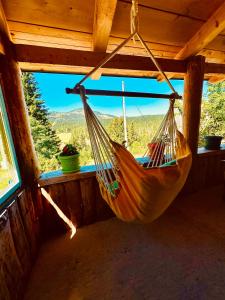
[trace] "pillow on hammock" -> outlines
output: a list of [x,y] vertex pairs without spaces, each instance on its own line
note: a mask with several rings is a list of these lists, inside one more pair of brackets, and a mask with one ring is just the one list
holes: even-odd
[[163,168],[164,167],[176,165],[176,160],[172,160],[172,161],[167,162],[160,166],[160,168]]

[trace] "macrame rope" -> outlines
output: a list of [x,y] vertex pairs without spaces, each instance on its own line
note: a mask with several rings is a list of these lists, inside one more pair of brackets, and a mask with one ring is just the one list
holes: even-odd
[[154,56],[151,51],[148,47],[146,43],[141,36],[139,32],[139,21],[138,4],[138,0],[132,0],[131,11],[131,21],[130,19],[131,27],[131,32],[130,36],[126,39],[119,45],[110,53],[106,55],[106,57],[95,67],[88,73],[75,85],[74,89],[76,89],[83,83],[93,74],[98,70],[101,68],[115,56],[130,40],[135,38],[136,36],[144,49],[155,65],[157,69],[164,78],[167,83],[172,91],[174,95],[178,95],[178,94],[171,83],[169,79]]
[[[134,33],[138,32],[139,30],[139,22],[138,5],[138,0],[132,0],[132,3],[130,13],[130,28],[131,34]],[[134,34],[133,39],[132,37],[134,44],[135,42],[135,36]]]
[[[109,192],[108,195],[113,198],[117,196],[116,187],[113,185],[116,180],[119,184],[119,171],[117,165],[116,151],[113,142],[90,107],[87,102],[87,98],[84,87],[80,85],[80,94],[83,104],[86,121],[91,143],[93,155],[95,161],[97,172],[97,178]],[[154,145],[153,151],[147,150],[145,154],[149,159],[147,167],[157,167],[166,162],[176,159],[176,149],[178,145],[176,144],[177,138],[177,128],[174,113],[174,99],[171,99],[168,111],[163,120],[158,130],[152,139],[150,145]]]

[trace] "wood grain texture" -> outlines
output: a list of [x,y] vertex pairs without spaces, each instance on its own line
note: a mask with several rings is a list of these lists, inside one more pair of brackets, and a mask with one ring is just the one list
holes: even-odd
[[5,210],[0,212],[0,300],[19,300],[23,298],[23,293],[25,289],[29,275],[35,259],[40,242],[40,238],[36,234],[37,219],[33,215],[32,204],[33,202],[26,190],[22,190],[19,196],[16,195],[13,202]]
[[[47,64],[59,65],[74,66],[94,67],[104,58],[106,54],[102,53],[96,53],[88,51],[83,51],[67,49],[61,49],[44,47],[34,46],[19,45],[15,45],[15,51],[18,62],[23,62]],[[125,69],[138,70],[153,71],[157,71],[157,69],[151,60],[147,57],[125,55],[121,55],[117,54],[103,67],[106,68]],[[162,67],[165,72],[186,72],[186,63],[183,61],[176,61],[168,59],[158,59],[159,63]]]
[[28,237],[26,234],[24,225],[20,213],[18,206],[17,201],[14,201],[10,206],[7,211],[8,211],[9,220],[11,227],[12,237],[14,242],[15,250],[22,267],[23,273],[23,280],[25,280],[31,268],[31,261],[32,255],[31,250],[29,246]]
[[23,288],[23,281],[21,280],[23,273],[22,266],[17,255],[14,244],[12,234],[10,223],[7,211],[1,217],[0,238],[0,270],[1,282],[4,282],[4,289],[2,294],[2,287],[0,290],[1,299],[11,300],[14,299],[19,300],[19,297]]
[[103,0],[95,0],[94,22],[93,27],[93,50],[99,52],[105,52],[107,48],[110,34],[112,26],[114,16],[116,9],[117,0],[111,0],[107,1]]
[[183,111],[183,129],[184,135],[190,147],[193,156],[197,155],[198,141],[199,129],[201,110],[202,90],[203,86],[204,72],[205,62],[205,58],[201,56],[198,56],[191,58],[188,64],[187,71],[185,78],[184,94]]
[[17,200],[20,211],[21,217],[23,221],[24,230],[27,237],[32,258],[34,259],[36,257],[38,250],[39,247],[38,242],[38,230],[37,232],[38,217],[35,212],[34,206],[31,193],[30,190],[25,190],[24,192],[19,195]]
[[95,187],[96,181],[95,183],[94,178],[89,178],[91,179],[84,179],[80,180],[81,194],[82,199],[83,215],[83,224],[87,225],[93,223],[96,219],[96,205],[95,201],[96,201]]
[[213,41],[216,36],[225,29],[225,0],[221,5],[211,16],[202,26],[192,37],[178,53],[175,57],[177,59],[185,59],[191,56],[196,54],[205,47],[212,41]]

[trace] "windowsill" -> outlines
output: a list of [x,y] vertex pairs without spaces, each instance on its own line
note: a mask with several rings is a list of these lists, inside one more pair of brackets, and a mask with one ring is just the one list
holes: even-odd
[[198,149],[198,155],[205,156],[207,156],[214,155],[212,156],[219,155],[221,154],[221,151],[225,151],[225,144],[222,144],[219,150],[208,150],[203,147],[199,148]]
[[[73,173],[64,174],[61,170],[59,170],[48,172],[42,173],[38,182],[41,187],[54,184],[66,182],[74,180],[89,178],[95,176],[96,170],[96,169],[95,165],[91,165],[87,166],[83,166],[81,167],[79,172]],[[225,151],[225,144],[222,144],[220,150],[206,150],[203,146],[202,148],[198,148],[198,156],[203,156],[220,155],[221,151]],[[137,161],[141,163],[145,162],[146,158],[136,158]]]

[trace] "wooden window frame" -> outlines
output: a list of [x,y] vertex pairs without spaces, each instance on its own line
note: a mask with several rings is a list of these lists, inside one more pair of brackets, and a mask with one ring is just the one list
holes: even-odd
[[12,136],[10,126],[6,109],[4,95],[2,86],[0,83],[0,106],[2,111],[3,119],[3,123],[8,142],[10,150],[11,158],[12,156],[13,165],[17,174],[18,180],[18,182],[16,183],[3,194],[3,196],[0,196],[0,205],[2,206],[6,200],[16,192],[16,190],[20,188],[22,183],[20,174],[19,167],[17,159],[15,150]]

